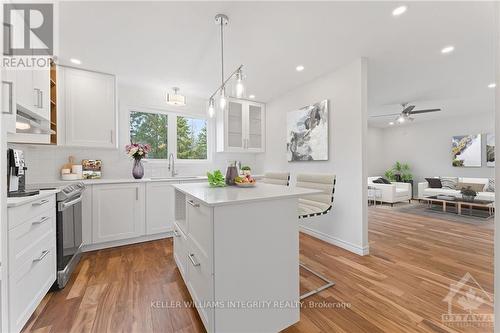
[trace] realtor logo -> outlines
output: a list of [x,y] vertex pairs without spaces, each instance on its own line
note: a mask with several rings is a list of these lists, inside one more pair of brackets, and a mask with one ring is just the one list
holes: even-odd
[[38,3],[34,4],[14,4],[4,4],[3,37],[4,37],[3,54],[6,56],[51,56],[53,53],[53,4],[42,4]]
[[483,289],[470,273],[466,273],[459,282],[450,284],[450,291],[442,301],[448,303],[448,313],[442,315],[442,321],[446,326],[463,327],[493,327],[493,297]]

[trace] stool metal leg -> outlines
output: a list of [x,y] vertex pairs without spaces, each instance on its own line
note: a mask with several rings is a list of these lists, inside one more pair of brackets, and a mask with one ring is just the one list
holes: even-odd
[[327,283],[326,284],[318,288],[306,293],[302,295],[300,295],[300,300],[302,300],[308,297],[318,293],[326,289],[335,285],[335,283],[322,275],[312,270],[306,266],[302,263],[298,263],[300,264],[298,265]]

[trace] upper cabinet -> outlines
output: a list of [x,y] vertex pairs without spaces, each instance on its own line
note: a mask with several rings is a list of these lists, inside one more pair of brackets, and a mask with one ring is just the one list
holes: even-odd
[[20,69],[16,71],[16,93],[18,109],[25,113],[29,116],[37,118],[37,116],[46,120],[50,121],[50,78],[49,69],[38,69],[34,70]]
[[229,99],[226,109],[218,115],[216,128],[217,132],[217,152],[251,152],[255,153],[264,152],[265,148],[265,108],[264,104],[245,100],[233,99]]
[[68,146],[107,148],[117,148],[116,86],[116,79],[114,75],[77,69],[68,67],[58,66],[57,90],[58,132],[57,144]]

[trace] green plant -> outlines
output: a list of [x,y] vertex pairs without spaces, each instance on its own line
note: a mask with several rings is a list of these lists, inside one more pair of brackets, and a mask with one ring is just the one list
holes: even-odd
[[225,179],[221,171],[220,170],[216,170],[212,172],[214,173],[207,172],[207,174],[209,186],[214,187],[222,187],[226,186]]
[[397,180],[399,177],[402,181],[407,182],[412,180],[413,179],[413,175],[410,171],[410,166],[406,163],[402,163],[398,161],[393,165],[393,167],[385,172],[385,175],[388,180],[393,181]]
[[248,166],[242,166],[241,169],[243,171],[251,171],[251,168]]

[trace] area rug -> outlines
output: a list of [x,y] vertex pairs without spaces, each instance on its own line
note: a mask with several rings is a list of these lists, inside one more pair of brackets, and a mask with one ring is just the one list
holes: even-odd
[[[455,222],[471,224],[478,224],[491,223],[494,221],[494,217],[490,218],[485,218],[463,215],[459,215],[451,213],[446,213],[442,212],[441,208],[437,207],[431,211],[426,203],[413,203],[411,204],[401,205],[392,209],[398,212],[411,214],[433,218],[438,218],[444,220]],[[473,209],[473,214],[481,214],[481,212]]]

